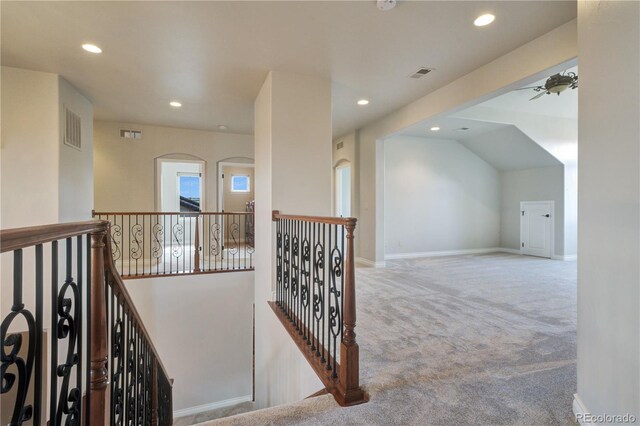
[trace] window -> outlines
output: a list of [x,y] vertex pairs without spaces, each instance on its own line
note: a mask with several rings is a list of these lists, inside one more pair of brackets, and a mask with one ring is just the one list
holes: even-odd
[[179,185],[179,196],[180,212],[197,212],[201,210],[200,202],[201,194],[201,178],[199,175],[178,173]]
[[246,175],[233,175],[231,179],[231,192],[250,192],[250,177]]

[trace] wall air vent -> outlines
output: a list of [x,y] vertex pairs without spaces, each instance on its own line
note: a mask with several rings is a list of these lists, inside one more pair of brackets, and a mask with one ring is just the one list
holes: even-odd
[[141,139],[142,137],[142,131],[140,130],[124,129],[120,129],[120,136],[121,138],[132,139]]
[[342,149],[344,146],[344,142],[342,141],[338,143],[337,146],[337,150]]
[[466,127],[462,127],[456,130],[462,131],[466,131],[470,129],[471,128]]
[[421,67],[414,73],[410,75],[409,74],[409,78],[418,79],[426,75],[435,69],[431,68],[423,67]]
[[70,110],[64,107],[65,118],[64,131],[64,144],[70,146],[79,150],[81,150],[82,141],[81,140],[81,118],[76,114]]

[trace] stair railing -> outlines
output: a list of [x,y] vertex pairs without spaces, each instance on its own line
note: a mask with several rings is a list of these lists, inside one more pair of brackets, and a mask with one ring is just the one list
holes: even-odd
[[255,250],[253,243],[253,212],[93,212],[93,218],[107,220],[111,223],[110,238],[113,249],[112,253],[115,266],[122,277],[128,279],[155,276],[171,276],[181,274],[195,274],[254,270],[253,257]]
[[272,217],[276,225],[276,301],[268,302],[280,320],[327,389],[341,406],[355,405],[368,401],[368,396],[359,385],[359,349],[356,339],[356,306],[354,244],[355,218],[346,218],[287,215],[274,211]]
[[1,353],[1,395],[4,407],[10,405],[11,409],[2,411],[2,424],[21,425],[27,422],[36,425],[82,424],[100,426],[108,424],[172,425],[172,384],[167,373],[113,262],[108,221],[90,221],[4,230],[0,231],[3,292],[2,296]]

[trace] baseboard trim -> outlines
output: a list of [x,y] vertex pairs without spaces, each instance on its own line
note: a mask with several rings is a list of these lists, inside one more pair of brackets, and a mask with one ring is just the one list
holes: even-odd
[[586,414],[590,413],[577,393],[575,393],[572,408],[574,414],[574,418],[579,425],[589,426],[593,426],[595,424],[592,422],[586,422],[584,419]]
[[362,265],[377,268],[384,268],[386,265],[385,261],[380,261],[376,262],[371,260],[359,257],[357,257],[356,259],[355,257],[355,262]]
[[204,412],[239,404],[244,402],[248,402],[252,401],[252,394],[244,396],[233,398],[216,402],[173,411],[173,417],[177,418],[197,414]]
[[458,250],[438,251],[422,252],[391,254],[385,255],[385,260],[407,259],[429,257],[455,256],[459,255],[480,254],[503,252],[515,254],[520,254],[520,251],[515,249],[502,248],[498,247],[492,247],[488,248],[466,249]]
[[556,260],[567,261],[572,261],[577,260],[577,255],[554,255],[553,254],[552,259]]

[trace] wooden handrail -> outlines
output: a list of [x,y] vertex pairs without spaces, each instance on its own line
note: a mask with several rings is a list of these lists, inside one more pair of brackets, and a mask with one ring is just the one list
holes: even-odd
[[114,264],[110,239],[105,236],[106,248],[104,251],[104,262],[106,274],[111,278],[114,292],[123,298],[123,303],[127,308],[135,321],[138,325],[148,343],[149,347],[153,353],[158,364],[164,373],[166,377],[170,377],[160,358],[158,353],[140,315],[137,310],[135,304],[127,290],[123,280],[116,268]]
[[91,220],[91,221],[68,223],[55,224],[0,230],[0,252],[3,253],[39,244],[41,244],[95,232],[106,232],[110,223],[105,220]]
[[[276,223],[276,285],[275,300],[268,303],[327,389],[343,407],[368,402],[368,396],[359,384],[359,348],[356,339],[356,304],[354,248],[354,235],[357,219],[353,218],[292,215],[281,214],[277,211],[272,211],[272,220]],[[339,364],[336,355],[336,345],[340,345]],[[327,315],[333,315],[330,323],[325,323]],[[341,329],[328,331],[337,324]],[[325,337],[329,347],[325,349]]]
[[250,215],[254,213],[252,212],[206,212],[207,211],[199,212],[135,212],[131,211],[123,212],[102,212],[92,211],[92,217],[103,215],[103,216],[110,215],[130,215],[134,216],[136,215],[145,216],[168,215],[178,215],[194,217],[200,215]]
[[294,220],[311,223],[319,223],[341,225],[347,226],[351,226],[356,227],[357,219],[353,217],[334,217],[316,216],[294,215],[282,214],[277,210],[272,211],[272,221],[277,221],[285,219],[288,220]]

